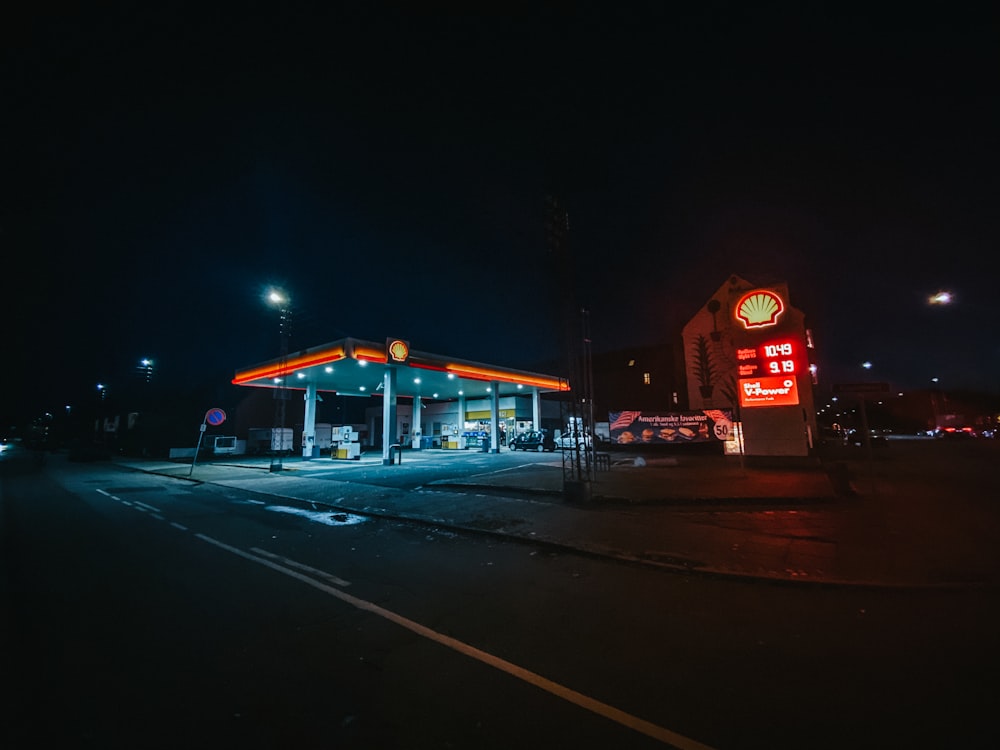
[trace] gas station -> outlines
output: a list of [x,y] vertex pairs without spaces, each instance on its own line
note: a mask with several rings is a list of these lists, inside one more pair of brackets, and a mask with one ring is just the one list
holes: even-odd
[[[427,403],[453,403],[456,422],[445,429],[463,429],[469,405],[483,406],[489,428],[485,449],[492,453],[500,452],[501,401],[515,397],[530,398],[531,420],[536,427],[542,422],[541,394],[569,392],[569,381],[559,376],[515,369],[412,350],[407,340],[389,337],[382,343],[350,338],[344,338],[263,362],[237,371],[232,381],[234,385],[302,392],[304,401],[302,452],[305,459],[319,456],[316,438],[316,405],[323,393],[361,397],[380,397],[382,401],[381,448],[383,465],[393,464],[393,452],[401,447],[398,415],[398,399],[409,399],[412,403],[408,437],[419,448],[422,431],[422,412]],[[337,436],[347,446],[356,441],[356,434],[348,428]]]
[[[345,338],[282,356],[236,371],[233,385],[273,389],[282,416],[290,393],[303,393],[304,405],[301,434],[303,459],[315,458],[333,445],[332,458],[359,458],[361,430],[370,448],[381,447],[381,463],[390,466],[403,448],[481,448],[484,452],[499,453],[503,434],[541,428],[550,408],[572,389],[568,378],[413,350],[406,339],[387,338],[383,342]],[[696,442],[705,439],[723,439],[725,452],[747,456],[808,458],[814,449],[818,433],[813,395],[816,374],[812,360],[813,343],[802,311],[790,304],[786,283],[759,286],[733,274],[682,328],[688,411],[675,413],[618,412],[609,421],[617,428],[625,417],[665,420],[659,434],[650,423],[609,438],[619,443],[640,442],[669,442],[675,438]],[[374,398],[362,425],[317,425],[317,404],[323,394]],[[287,443],[271,444],[272,450],[292,450],[290,429]],[[729,428],[705,435],[709,422]],[[706,423],[681,423],[692,414]],[[542,399],[542,394],[555,394],[558,398]]]

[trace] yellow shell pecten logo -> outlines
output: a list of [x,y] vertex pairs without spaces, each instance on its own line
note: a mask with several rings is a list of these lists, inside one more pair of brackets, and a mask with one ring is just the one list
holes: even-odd
[[407,344],[400,340],[394,340],[389,346],[389,354],[394,361],[405,362],[408,356],[409,350]]
[[736,307],[736,315],[743,323],[746,329],[774,325],[784,309],[784,305],[780,297],[772,291],[766,290],[755,290],[746,294],[741,298]]

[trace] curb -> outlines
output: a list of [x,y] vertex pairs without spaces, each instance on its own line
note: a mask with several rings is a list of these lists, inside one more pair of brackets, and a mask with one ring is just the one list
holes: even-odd
[[[981,581],[937,583],[895,582],[818,578],[763,572],[756,573],[717,567],[681,556],[657,555],[659,559],[605,547],[570,544],[552,539],[497,529],[489,529],[424,515],[400,513],[372,507],[356,508],[327,502],[260,491],[240,487],[241,491],[257,496],[310,506],[314,509],[321,506],[332,511],[436,527],[520,543],[525,543],[566,553],[575,554],[684,575],[698,575],[714,579],[821,588],[847,588],[881,590],[954,590],[997,589],[997,585]],[[834,501],[839,498],[744,498],[668,499],[663,502],[630,500],[600,497],[584,504],[567,503],[567,507],[584,508],[604,502],[624,506],[655,505],[685,505],[696,504],[719,505],[732,503],[813,504]],[[425,487],[479,491],[491,491],[552,497],[560,497],[562,492],[550,489],[468,484],[444,482],[430,484]],[[224,480],[198,478],[130,467],[124,467],[135,471],[198,483],[224,487],[230,485]]]

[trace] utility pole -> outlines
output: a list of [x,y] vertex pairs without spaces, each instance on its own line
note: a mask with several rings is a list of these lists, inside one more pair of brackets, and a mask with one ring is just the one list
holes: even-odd
[[[572,442],[571,447],[562,449],[563,487],[564,497],[571,502],[585,503],[590,501],[593,464],[592,449],[588,450],[585,441],[587,432],[593,433],[593,421],[590,389],[590,352],[589,311],[578,309],[575,292],[575,267],[569,251],[569,215],[556,198],[549,196],[546,201],[546,235],[552,276],[558,290],[557,309],[564,364],[570,385],[570,402],[560,401],[560,410],[563,426],[568,429]],[[590,409],[589,425],[585,423],[584,407],[586,403]],[[576,317],[578,311],[582,316],[583,332],[578,327]]]

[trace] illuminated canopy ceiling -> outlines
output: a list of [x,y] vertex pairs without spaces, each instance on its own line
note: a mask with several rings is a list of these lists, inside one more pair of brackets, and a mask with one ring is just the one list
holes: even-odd
[[403,363],[390,362],[386,344],[347,338],[295,352],[237,371],[232,381],[234,385],[303,390],[313,383],[319,392],[356,396],[380,396],[386,365],[396,368],[396,396],[443,400],[485,398],[489,396],[491,384],[496,383],[498,396],[527,395],[536,390],[540,392],[569,391],[568,379],[556,376],[506,368],[411,350]]

